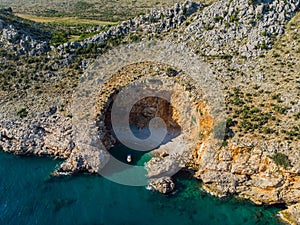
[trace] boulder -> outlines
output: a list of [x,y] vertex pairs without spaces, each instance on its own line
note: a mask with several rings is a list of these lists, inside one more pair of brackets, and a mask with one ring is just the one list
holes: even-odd
[[170,177],[160,177],[162,178],[155,179],[151,179],[148,185],[148,189],[155,191],[157,191],[163,194],[168,194],[172,192],[175,188],[175,184],[174,183]]

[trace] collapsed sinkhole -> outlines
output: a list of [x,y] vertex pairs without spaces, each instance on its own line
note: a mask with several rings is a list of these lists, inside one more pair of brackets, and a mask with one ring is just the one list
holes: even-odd
[[[172,116],[177,113],[175,108],[166,100],[159,97],[150,97],[146,97],[140,100],[134,104],[130,112],[129,119],[130,131],[127,131],[133,133],[136,138],[141,139],[147,139],[151,133],[149,128],[149,124],[152,119],[156,117],[162,118],[166,125],[167,129],[167,133],[162,142],[161,145],[165,144],[177,137],[182,133],[182,129],[178,122]],[[108,150],[111,155],[119,161],[133,165],[138,165],[145,162],[149,157],[142,159],[145,154],[150,152],[153,150],[146,151],[142,151],[134,150],[125,146],[117,137],[112,126],[111,117],[111,113],[114,102],[114,96],[112,96],[104,115],[104,125],[106,129],[106,135],[105,139],[109,138],[111,143],[113,143],[112,147]],[[127,162],[127,157],[129,154],[133,157],[131,163]]]
[[[98,93],[96,108],[96,123],[98,135],[104,147],[113,157],[112,161],[120,161],[126,164],[128,154],[132,154],[132,161],[129,165],[139,165],[142,161],[147,162],[147,171],[149,177],[154,177],[153,172],[155,168],[162,169],[170,168],[165,163],[176,164],[180,157],[180,167],[192,168],[197,169],[201,160],[203,149],[207,147],[206,142],[210,140],[210,135],[215,122],[211,114],[211,108],[204,96],[202,88],[188,75],[181,71],[173,76],[169,76],[168,72],[170,65],[154,62],[141,62],[128,65],[122,68],[108,79],[107,78]],[[135,138],[142,139],[146,139],[150,136],[149,127],[149,122],[153,122],[153,117],[160,118],[165,122],[167,131],[165,136],[158,146],[150,150],[151,154],[145,154],[145,151],[136,151],[125,146],[118,139],[112,127],[115,121],[127,121],[124,138],[128,129]],[[117,117],[111,115],[115,108],[115,103],[121,107],[126,109],[126,117],[122,115],[122,110],[116,110],[119,112]],[[166,175],[171,176],[173,169]],[[105,167],[109,167],[110,162],[109,160]],[[145,160],[148,155],[150,158]]]

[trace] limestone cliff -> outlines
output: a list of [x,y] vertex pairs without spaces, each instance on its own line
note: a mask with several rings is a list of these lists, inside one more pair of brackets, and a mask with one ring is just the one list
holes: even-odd
[[[1,79],[0,122],[0,145],[3,150],[13,154],[25,155],[29,154],[44,155],[66,159],[54,175],[86,172],[98,174],[109,160],[109,150],[118,139],[113,135],[110,115],[112,105],[118,93],[135,82],[154,77],[161,79],[163,87],[169,87],[170,102],[151,97],[139,101],[133,108],[129,118],[129,123],[143,129],[155,115],[164,119],[168,129],[169,140],[154,151],[154,156],[147,164],[151,188],[168,194],[175,187],[171,176],[182,168],[194,171],[194,177],[202,182],[205,190],[219,197],[231,195],[249,199],[257,204],[285,204],[288,208],[281,213],[284,220],[292,224],[299,224],[300,180],[300,148],[299,144],[300,132],[299,125],[300,113],[299,72],[300,26],[299,1],[294,0],[254,1],[222,0],[210,5],[205,5],[189,2],[178,4],[168,10],[154,10],[149,14],[122,23],[81,41],[70,42],[50,47],[49,34],[44,32],[45,40],[39,35],[35,34],[38,29],[27,26],[22,28],[20,19],[14,17],[11,12],[1,11],[0,22],[1,69],[3,66],[3,79]],[[119,68],[96,82],[105,84],[96,90],[86,89],[85,95],[77,96],[75,91],[83,80],[89,75],[86,69],[105,52],[124,42],[144,41],[148,39],[163,39],[173,43],[183,43],[204,62],[208,64],[213,72],[209,76],[218,82],[219,86],[209,84],[211,89],[221,89],[226,106],[226,121],[214,120],[212,102],[206,101],[204,88],[197,85],[182,68],[174,68],[166,63],[149,61],[139,61]],[[95,91],[93,111],[82,109],[82,114],[74,115],[74,107],[80,108],[91,90]],[[225,133],[221,138],[213,133],[220,124],[224,126]],[[90,126],[88,132],[83,132],[86,126]],[[86,77],[81,75],[78,71],[85,72]],[[77,119],[81,117],[90,123]],[[26,58],[33,57],[31,61]]]

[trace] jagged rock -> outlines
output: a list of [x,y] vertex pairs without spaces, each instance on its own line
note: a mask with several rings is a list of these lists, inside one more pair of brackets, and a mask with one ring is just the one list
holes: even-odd
[[74,146],[72,139],[72,135],[71,131],[72,127],[70,124],[70,119],[60,117],[58,114],[56,118],[50,116],[47,112],[47,117],[43,117],[42,115],[34,117],[29,117],[21,121],[6,121],[4,120],[0,121],[0,128],[1,134],[0,141],[0,145],[4,151],[22,155],[27,154],[46,155],[59,157],[63,158],[67,158],[70,154]]
[[183,135],[182,135],[175,138],[171,141],[161,146],[153,153],[158,155],[162,155],[162,157],[154,157],[147,163],[146,167],[148,174],[148,178],[155,178],[165,176],[173,176],[183,168],[184,168],[186,164],[189,160],[188,154],[190,146],[186,140],[185,142]]
[[197,172],[195,176],[203,181],[204,185],[211,188],[208,188],[216,195],[220,197],[226,196],[230,194],[234,194],[234,193],[238,192],[237,185],[238,183],[242,183],[246,181],[247,180],[247,176],[243,175],[235,175],[231,173],[227,172],[211,171],[206,171],[208,172],[201,173]]
[[[74,53],[77,48],[87,48],[89,44],[95,44],[104,42],[110,38],[117,38],[132,34],[144,37],[154,34],[158,35],[166,33],[173,29],[177,32],[177,40],[199,45],[195,49],[206,55],[232,55],[238,53],[249,58],[265,53],[267,49],[272,47],[273,39],[284,33],[284,23],[291,19],[300,6],[298,0],[288,2],[276,0],[264,1],[251,5],[248,0],[223,0],[207,7],[202,10],[203,5],[190,2],[178,4],[167,10],[154,9],[150,14],[137,17],[110,28],[110,29],[80,42],[73,42],[49,48],[49,43],[16,24],[10,24],[4,19],[0,19],[1,45],[17,54],[40,55],[46,53],[49,49],[60,53],[61,57],[58,62],[52,64],[52,69],[58,70],[68,66],[74,59]],[[291,147],[288,141],[279,142],[275,140],[265,141],[252,138],[233,137],[227,147],[212,148],[205,142],[201,143],[201,147],[192,153],[187,143],[177,138],[158,149],[155,156],[147,163],[148,175],[150,179],[149,188],[165,193],[171,192],[175,187],[170,177],[191,162],[196,165],[197,170],[195,177],[203,181],[205,188],[219,196],[225,196],[232,194],[249,199],[258,204],[274,204],[279,203],[294,204],[300,201],[299,183],[300,163],[299,142]],[[108,161],[109,157],[104,148],[95,148],[92,142],[88,143],[86,147],[80,146],[80,141],[88,140],[90,136],[75,137],[73,133],[74,128],[69,119],[59,114],[58,110],[46,110],[44,114],[26,118],[22,120],[1,115],[0,128],[0,145],[5,151],[17,154],[25,154],[48,155],[67,159],[55,173],[55,175],[81,172],[98,173]],[[101,138],[106,148],[113,146],[114,139],[110,137],[102,116],[97,123],[98,128],[93,135]],[[293,167],[286,169],[276,165],[270,156],[279,152],[283,152],[290,156],[290,160]],[[295,224],[299,224],[299,205],[289,207],[286,214]],[[182,127],[188,127],[192,117],[183,110],[181,114]],[[142,116],[153,117],[157,108],[148,107],[142,112]],[[113,88],[117,89],[122,84],[127,85],[131,79],[126,72],[121,82],[117,82]],[[267,76],[260,72],[255,74],[255,79],[262,84]],[[216,70],[228,67],[217,60],[214,64]],[[202,98],[196,94],[191,92],[191,99],[196,102]],[[86,69],[90,61],[84,60],[79,67]],[[171,74],[163,73],[169,80],[178,77]],[[179,78],[182,84],[186,84],[187,76],[180,77],[179,72]],[[106,95],[102,95],[104,105],[110,103]],[[191,15],[195,15],[185,26],[181,26]],[[55,78],[55,73],[49,72],[46,78]],[[299,112],[299,107],[293,106],[293,112]],[[220,71],[218,79],[222,80],[224,74]],[[186,105],[177,102],[180,108],[184,109]],[[94,31],[102,27],[90,29]],[[241,68],[235,63],[235,68]],[[64,50],[71,50],[67,54]],[[143,69],[143,73],[149,73]]]
[[149,34],[160,33],[164,33],[168,32],[173,28],[177,28],[189,17],[194,13],[201,7],[204,6],[197,3],[187,1],[183,3],[179,3],[175,4],[172,8],[164,10],[160,9],[153,9],[149,14],[145,15],[141,15],[133,19],[127,20],[129,21],[124,21],[119,25],[111,27],[108,31],[102,32],[94,36],[80,42],[74,42],[67,46],[61,45],[57,47],[61,51],[66,47],[68,47],[70,52],[74,53],[78,47],[87,48],[88,44],[95,43],[102,43],[106,41],[110,38],[114,38],[113,39],[126,36],[130,33],[135,34],[139,31],[142,31],[142,35],[146,36]]
[[110,156],[108,152],[104,149],[99,149],[95,147],[88,145],[84,145],[78,144],[68,159],[61,165],[59,169],[54,172],[53,175],[56,176],[70,174],[80,173],[84,172],[89,173],[100,173],[101,169],[108,163]]
[[253,175],[251,178],[252,185],[256,187],[263,188],[267,188],[278,187],[283,181],[283,176],[280,174],[275,174],[275,176],[271,174],[267,173],[268,174],[257,175]]
[[152,190],[157,191],[163,194],[168,194],[172,192],[175,188],[175,184],[174,183],[170,177],[160,177],[162,178],[154,179],[150,180],[149,184],[148,185],[148,189]]
[[41,30],[32,25],[24,24],[21,20],[17,20],[11,23],[11,17],[15,18],[12,12],[12,8],[10,8],[0,10],[0,32],[1,36],[0,40],[0,44],[8,51],[15,53],[16,56],[27,54],[31,56],[41,55],[50,51],[50,47],[49,42],[50,38],[50,34]]
[[294,204],[296,205],[289,206],[288,209],[281,211],[280,214],[281,215],[283,220],[288,223],[294,225],[299,225],[300,223],[300,204]]
[[264,53],[266,49],[270,49],[273,43],[272,38],[283,34],[284,30],[284,23],[289,20],[296,12],[299,7],[299,1],[293,1],[290,3],[284,3],[284,1],[277,0],[255,3],[251,3],[247,0],[223,0],[217,2],[206,8],[200,13],[196,15],[192,22],[185,30],[186,40],[190,39],[201,43],[199,50],[206,55],[233,54],[237,52],[242,55],[247,57],[256,56]]

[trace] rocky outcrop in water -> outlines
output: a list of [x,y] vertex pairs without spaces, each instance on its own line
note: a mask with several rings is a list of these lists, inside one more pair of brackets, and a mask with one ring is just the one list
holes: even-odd
[[[299,143],[295,141],[264,140],[252,135],[249,131],[244,137],[236,136],[233,131],[229,140],[220,143],[219,148],[213,148],[204,141],[198,143],[197,147],[190,146],[180,140],[180,136],[158,149],[155,155],[147,164],[148,174],[150,179],[149,188],[168,194],[175,188],[171,176],[182,168],[190,167],[196,171],[195,177],[203,182],[203,186],[205,190],[219,197],[234,195],[249,199],[257,204],[286,204],[290,207],[281,213],[285,219],[295,224],[299,224],[299,207],[296,203],[300,202],[299,182],[300,166]],[[154,10],[149,14],[127,21],[106,31],[80,42],[67,43],[53,49],[58,51],[65,59],[52,64],[58,70],[65,67],[74,59],[73,53],[80,47],[86,47],[91,43],[102,43],[111,38],[123,37],[127,35],[135,35],[142,39],[152,35],[168,35],[171,30],[174,40],[183,41],[191,45],[195,51],[204,56],[220,56],[223,61],[234,57],[250,58],[265,54],[272,47],[274,42],[285,33],[284,27],[285,23],[290,20],[299,8],[299,1],[236,1],[223,0],[207,7],[189,2],[175,5],[171,10]],[[128,71],[120,71],[118,79],[108,82],[98,100],[98,115],[94,115],[95,131],[105,144],[104,149],[96,149],[79,144],[74,134],[74,125],[69,117],[63,115],[54,108],[34,115],[27,115],[26,109],[17,111],[18,117],[2,113],[0,125],[1,134],[0,144],[3,149],[8,152],[22,155],[27,154],[46,155],[67,159],[61,166],[54,175],[77,173],[83,172],[96,173],[100,171],[107,161],[107,152],[105,148],[109,149],[115,141],[109,133],[107,113],[115,92],[143,75],[157,74],[166,79],[181,77],[181,82],[187,86],[189,91],[193,90],[192,85],[186,83],[187,78],[177,71],[167,71],[166,67],[154,66],[147,64],[141,64]],[[1,33],[0,44],[17,54],[38,55],[48,51],[49,45],[36,34],[30,34],[31,30],[16,26],[8,21],[0,20],[0,29]],[[228,67],[229,61],[222,62],[215,60],[215,76],[220,76],[225,88],[233,84],[233,80],[238,79],[238,69],[251,67],[251,60],[242,66],[238,60],[233,60],[235,74],[229,82],[224,79],[227,72],[222,71]],[[135,118],[146,117],[138,124],[142,126],[154,115],[155,107],[149,103],[141,113],[141,115],[135,114]],[[189,114],[173,114],[182,128],[192,122]],[[279,153],[285,153],[288,166],[283,166],[275,162],[272,157]],[[245,72],[241,79],[248,79],[247,87],[256,82],[253,77],[247,78]],[[254,72],[263,84],[265,74]],[[193,92],[191,97],[195,100],[202,99]],[[297,101],[293,99],[294,103],[293,110],[297,113]],[[287,55],[285,61],[278,62],[283,66],[291,55]],[[198,133],[197,137],[201,140],[203,133]],[[179,97],[174,103],[180,105]],[[273,115],[279,117],[281,113],[277,112]],[[279,123],[279,119],[275,118],[274,122]],[[247,97],[255,95],[249,92]],[[176,149],[182,150],[179,155]],[[277,103],[283,100],[279,97]],[[213,123],[207,130],[212,129]],[[83,69],[89,64],[84,64]],[[290,66],[293,71],[295,66]],[[252,118],[257,121],[257,116]],[[70,51],[67,55],[66,49]],[[130,75],[133,70],[135,74]],[[85,140],[84,134],[81,138]],[[6,107],[6,103],[1,103]]]
[[152,190],[157,191],[163,194],[168,194],[172,192],[175,188],[175,184],[173,182],[171,178],[167,177],[160,177],[162,178],[151,180],[150,181],[148,187],[149,190]]

